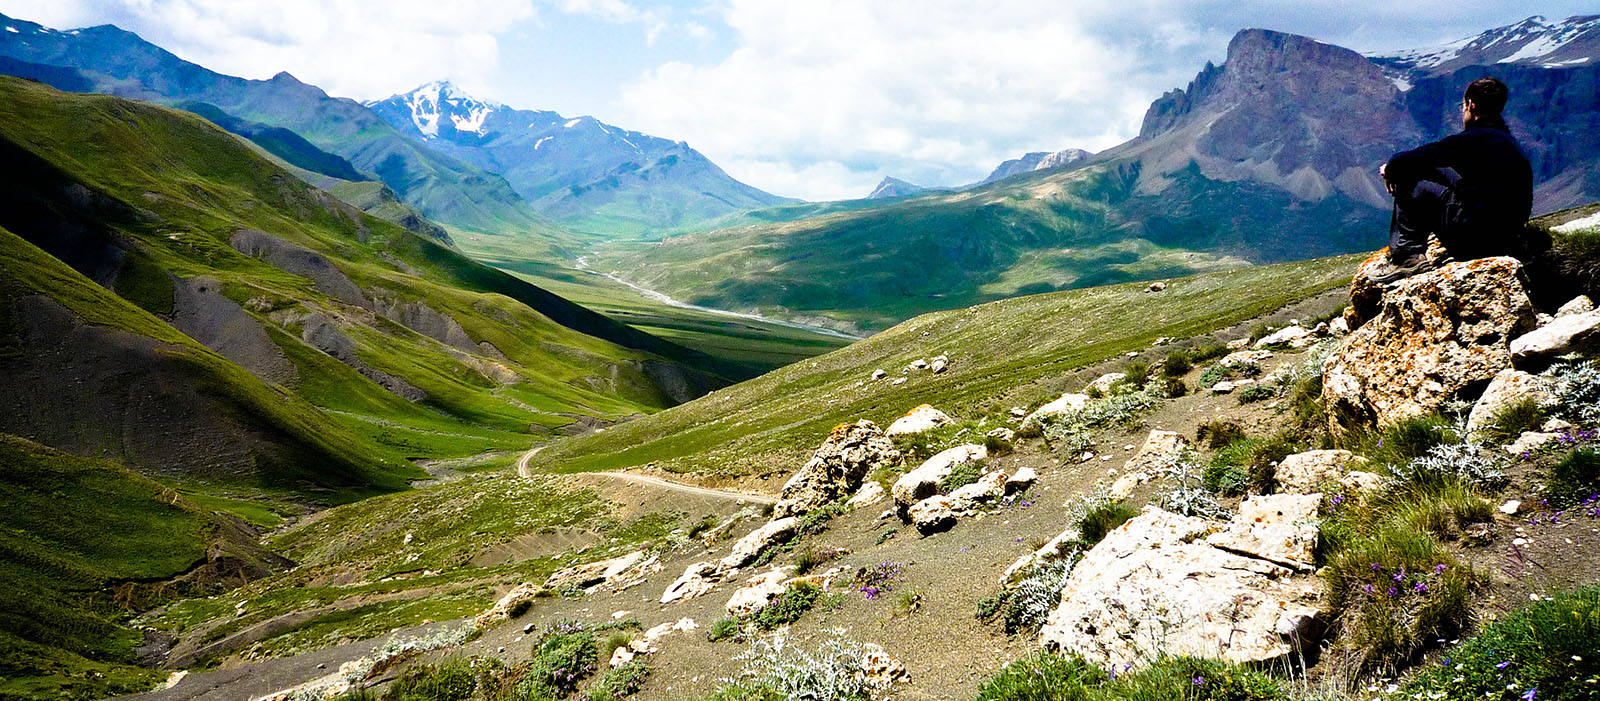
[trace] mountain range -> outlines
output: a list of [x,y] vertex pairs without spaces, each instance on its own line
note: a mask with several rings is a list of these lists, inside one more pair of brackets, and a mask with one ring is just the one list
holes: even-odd
[[839,204],[747,213],[721,230],[675,237],[655,245],[613,247],[595,264],[627,273],[629,280],[695,303],[768,313],[824,316],[868,329],[882,328],[916,313],[1014,295],[1378,248],[1385,238],[1388,201],[1376,170],[1391,154],[1458,130],[1460,94],[1470,80],[1494,73],[1513,88],[1506,116],[1534,164],[1536,211],[1545,212],[1600,198],[1600,140],[1600,54],[1596,40],[1600,17],[1577,17],[1554,23],[1535,18],[1442,49],[1369,56],[1312,39],[1263,29],[1242,30],[1232,39],[1222,65],[1207,64],[1186,87],[1170,91],[1151,103],[1134,140],[1056,168],[1028,169],[1034,154],[1001,166],[986,186],[883,200],[876,207]]
[[555,112],[514,109],[495,102],[473,98],[449,82],[436,82],[366,105],[399,132],[434,149],[504,177],[524,200],[542,213],[580,230],[629,235],[690,225],[736,212],[796,201],[775,196],[737,181],[687,144],[616,127],[587,116],[568,119]]

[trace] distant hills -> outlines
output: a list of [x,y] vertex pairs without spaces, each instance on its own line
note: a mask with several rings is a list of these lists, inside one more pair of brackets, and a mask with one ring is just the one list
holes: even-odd
[[645,286],[703,305],[810,317],[823,316],[875,330],[918,313],[1021,294],[1374,249],[1385,240],[1388,200],[1376,170],[1391,154],[1459,129],[1459,98],[1467,82],[1490,73],[1505,78],[1513,90],[1507,118],[1535,164],[1537,212],[1600,199],[1600,75],[1599,18],[1573,18],[1556,24],[1534,18],[1445,48],[1370,57],[1305,37],[1258,29],[1241,30],[1231,41],[1223,65],[1206,65],[1189,84],[1152,102],[1136,139],[1091,156],[1075,155],[1064,167],[1040,168],[1048,157],[1035,153],[1002,165],[987,184],[958,192],[930,192],[906,198],[784,207],[739,215],[720,230],[672,238],[653,246],[618,248],[594,262]]
[[567,118],[553,111],[520,110],[468,95],[449,82],[436,82],[366,105],[400,133],[427,146],[505,178],[521,197],[542,213],[580,230],[633,236],[653,230],[690,226],[735,212],[797,201],[775,196],[735,180],[689,145],[610,125],[589,117]]

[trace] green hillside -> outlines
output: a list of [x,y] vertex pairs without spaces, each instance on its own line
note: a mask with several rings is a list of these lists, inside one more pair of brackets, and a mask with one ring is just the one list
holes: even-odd
[[[418,474],[395,466],[397,457],[438,457],[516,448],[580,419],[602,421],[656,411],[720,385],[716,361],[605,318],[428,240],[362,213],[292,177],[213,125],[182,112],[104,96],[66,94],[22,80],[0,79],[0,150],[7,155],[0,223],[128,300],[67,309],[83,319],[138,305],[147,338],[190,337],[217,348],[216,363],[257,382],[240,365],[266,380],[261,390],[335,411],[305,423],[332,425],[326,434],[359,436],[360,454],[389,456],[354,461]],[[53,434],[122,455],[140,453],[108,430],[70,437],[65,422],[13,413],[11,431],[38,438]],[[255,464],[256,457],[178,456],[195,471],[232,479]],[[13,238],[11,276],[61,263],[32,261]],[[72,416],[45,396],[31,416]],[[18,359],[37,373],[59,372],[24,352]],[[100,410],[115,413],[129,406],[92,394]],[[62,300],[64,293],[42,283],[26,291]],[[116,374],[83,359],[95,377]],[[116,299],[83,279],[79,287]]]
[[[1066,390],[1066,376],[1073,370],[1148,346],[1157,337],[1184,338],[1236,323],[1345,284],[1359,257],[1348,256],[1250,268],[1169,280],[1165,291],[1152,295],[1142,282],[1020,297],[974,307],[922,315],[846,348],[789,366],[672,409],[594,434],[564,439],[537,454],[531,464],[538,469],[561,472],[615,469],[652,463],[665,470],[723,477],[795,470],[833,425],[865,417],[886,424],[920,403],[931,403],[959,418],[1004,413],[1011,405],[1034,406]],[[940,354],[950,356],[950,370],[939,375],[901,370],[911,361]],[[911,378],[900,386],[868,379],[875,368]]]
[[1137,193],[1138,167],[1110,165],[1008,180],[967,192],[926,195],[866,208],[837,204],[784,207],[747,214],[744,221],[771,220],[642,244],[619,244],[603,249],[592,265],[598,270],[617,271],[627,280],[695,304],[785,316],[823,316],[877,330],[924,312],[962,307],[1012,296],[1229,269],[1375,248],[1382,232],[1376,209],[1354,206],[1336,195],[1316,205],[1297,204],[1288,194],[1257,187],[1207,180],[1195,168],[1178,174],[1159,196]]

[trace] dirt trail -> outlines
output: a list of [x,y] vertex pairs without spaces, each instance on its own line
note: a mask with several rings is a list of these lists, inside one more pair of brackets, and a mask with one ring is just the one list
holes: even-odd
[[[614,479],[652,486],[684,493],[718,498],[731,499],[760,504],[770,504],[778,502],[775,497],[725,490],[712,489],[682,484],[651,476],[617,472],[591,472],[568,475],[577,479],[590,478]],[[529,463],[532,457],[547,446],[537,446],[521,454],[516,463],[516,468],[519,475],[525,478],[531,478]]]

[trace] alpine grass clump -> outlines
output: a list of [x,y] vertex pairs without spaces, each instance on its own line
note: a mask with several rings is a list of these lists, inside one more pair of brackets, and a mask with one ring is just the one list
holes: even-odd
[[949,473],[939,481],[939,493],[948,494],[961,487],[977,482],[983,474],[985,461],[975,460],[954,466]]
[[607,672],[586,694],[587,701],[610,701],[630,696],[640,690],[651,671],[649,664],[643,659],[635,659]]
[[821,588],[808,582],[798,581],[789,585],[787,589],[772,600],[755,615],[754,622],[760,630],[771,630],[797,620],[814,607],[822,593]]
[[1484,699],[1517,698],[1560,701],[1596,698],[1600,684],[1600,587],[1590,586],[1557,594],[1512,612],[1504,619],[1485,626],[1475,637],[1443,653],[1437,665],[1430,665],[1405,686],[1407,698]]
[[1524,432],[1537,431],[1548,417],[1549,411],[1537,398],[1527,397],[1504,406],[1491,417],[1488,425],[1480,430],[1479,434],[1485,442],[1496,444],[1510,443]]
[[475,696],[481,687],[490,686],[504,669],[504,664],[491,658],[452,658],[441,662],[412,668],[391,684],[384,697],[385,701],[467,701]]
[[1278,390],[1268,385],[1258,383],[1249,385],[1240,389],[1235,395],[1239,404],[1245,404],[1268,400],[1278,396]]
[[1585,503],[1594,495],[1600,492],[1600,452],[1589,449],[1580,449],[1570,453],[1564,458],[1550,467],[1544,497],[1552,508],[1565,508]]
[[1104,499],[1090,505],[1077,522],[1079,530],[1079,541],[1086,547],[1091,547],[1103,540],[1107,534],[1133,517],[1139,515],[1139,511],[1123,502]]

